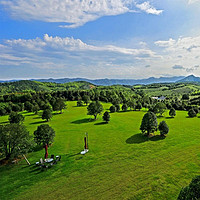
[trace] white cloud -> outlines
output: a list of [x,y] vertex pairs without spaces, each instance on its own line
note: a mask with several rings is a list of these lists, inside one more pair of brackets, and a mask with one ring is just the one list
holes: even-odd
[[151,5],[150,5],[149,1],[145,2],[141,3],[143,4],[137,4],[136,7],[142,10],[143,11],[144,11],[149,14],[159,15],[160,14],[164,11],[162,10],[158,10]]
[[145,2],[141,4],[137,4],[137,0],[93,0],[95,1],[89,0],[53,0],[49,1],[45,0],[0,0],[0,4],[2,4],[9,12],[12,17],[16,19],[31,20],[36,20],[48,22],[63,22],[68,24],[60,26],[62,27],[71,28],[75,28],[81,26],[90,21],[93,21],[101,17],[106,16],[110,16],[117,15],[129,12],[136,12],[138,9],[146,12],[150,14],[154,14],[156,15],[160,14],[163,10],[158,10],[152,6],[149,2]]
[[[138,63],[142,63],[142,67],[146,65],[144,62],[151,59],[155,60],[159,58],[156,53],[146,47],[142,47],[138,49],[134,48],[128,48],[112,45],[98,45],[88,44],[79,39],[69,38],[53,37],[45,34],[43,38],[39,38],[26,40],[25,39],[9,40],[5,40],[0,46],[0,66],[2,67],[9,66],[21,68],[21,70],[24,74],[27,71],[34,71],[33,75],[38,71],[39,76],[50,74],[57,76],[76,77],[74,76],[91,77],[96,78],[105,76],[110,77],[114,74],[120,76],[120,74],[126,76],[136,75],[136,71],[140,70],[136,67]],[[20,73],[17,68],[17,73]],[[12,71],[15,71],[14,67]]]
[[124,48],[116,46],[110,45],[99,46],[91,45],[85,43],[79,39],[76,39],[67,37],[65,38],[48,36],[50,35],[46,34],[45,34],[43,39],[38,38],[34,39],[26,40],[22,39],[14,40],[6,40],[4,45],[7,44],[7,47],[14,49],[18,49],[19,51],[23,51],[27,52],[27,50],[34,51],[32,52],[41,51],[45,52],[51,51],[59,53],[60,52],[89,52],[87,51],[96,52],[108,52],[122,54],[135,56],[140,57],[155,57],[155,53],[152,51],[148,49],[136,49]]
[[192,4],[198,2],[200,2],[200,0],[189,0],[188,3],[188,4]]
[[165,69],[167,73],[171,73],[174,75],[187,75],[187,73],[191,72],[200,73],[200,67],[199,69],[200,59],[200,36],[195,36],[197,37],[180,37],[176,40],[171,38],[169,40],[161,41],[156,41],[155,44],[158,48],[157,51],[162,57],[159,62],[154,62],[154,66],[162,66],[164,72]]

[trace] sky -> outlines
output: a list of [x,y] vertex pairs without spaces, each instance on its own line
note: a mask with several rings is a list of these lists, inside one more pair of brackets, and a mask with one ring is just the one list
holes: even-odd
[[94,79],[103,78],[128,79],[138,79],[152,77],[186,76],[192,74],[200,77],[200,22],[199,18],[200,8],[200,0],[107,0],[0,0],[0,80],[19,79],[44,78],[73,78],[77,77]]

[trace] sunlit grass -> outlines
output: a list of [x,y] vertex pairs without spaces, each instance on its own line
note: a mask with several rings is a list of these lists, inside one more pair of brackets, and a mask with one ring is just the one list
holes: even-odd
[[[139,129],[141,120],[146,111],[135,111],[112,113],[110,124],[102,124],[102,118],[100,115],[97,121],[89,120],[93,118],[88,116],[86,107],[76,107],[76,102],[68,102],[68,109],[62,114],[55,114],[52,119],[48,124],[54,128],[56,132],[55,142],[49,149],[49,154],[60,155],[62,156],[61,162],[49,169],[44,171],[35,166],[35,162],[44,156],[44,149],[28,154],[28,158],[32,165],[28,166],[24,160],[15,165],[9,166],[0,166],[0,199],[156,199],[176,199],[181,187],[186,185],[190,182],[192,177],[200,174],[200,118],[187,118],[187,112],[183,111],[177,111],[177,115],[174,119],[169,117],[167,112],[163,118],[158,118],[158,121],[165,120],[169,126],[170,130],[169,135],[164,139],[157,137],[147,139],[141,135]],[[29,113],[25,113],[26,117],[25,124],[31,134],[43,120],[39,116]],[[84,147],[84,140],[85,132],[88,132],[89,138],[89,153],[82,157],[80,154]],[[0,118],[0,122],[8,121],[6,116]],[[109,108],[111,104],[104,104],[104,110]]]

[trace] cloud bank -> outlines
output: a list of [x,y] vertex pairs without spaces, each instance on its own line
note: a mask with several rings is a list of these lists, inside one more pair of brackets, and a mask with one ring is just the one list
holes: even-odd
[[[0,66],[3,73],[3,68],[9,69],[16,73],[23,72],[29,74],[35,73],[35,76],[40,77],[52,76],[53,77],[76,77],[101,78],[105,77],[116,78],[136,78],[154,76],[158,77],[164,74],[179,75],[187,75],[187,73],[200,73],[200,36],[192,37],[181,37],[175,40],[171,38],[167,40],[162,40],[156,41],[153,45],[138,43],[137,48],[130,48],[114,45],[96,45],[91,43],[87,43],[79,39],[71,38],[67,37],[63,38],[57,36],[53,37],[45,33],[44,38],[7,40],[0,43]],[[38,75],[34,72],[38,70]]]
[[110,16],[123,14],[129,12],[134,12],[143,11],[149,14],[153,14],[158,15],[162,13],[162,10],[158,10],[154,7],[147,1],[139,4],[134,0],[93,0],[95,1],[87,0],[53,0],[49,1],[45,0],[0,0],[0,4],[1,4],[8,10],[10,14],[14,19],[31,20],[36,20],[48,22],[63,22],[68,24],[60,27],[71,28],[75,28],[83,25],[88,22],[93,21],[101,17],[106,16]]

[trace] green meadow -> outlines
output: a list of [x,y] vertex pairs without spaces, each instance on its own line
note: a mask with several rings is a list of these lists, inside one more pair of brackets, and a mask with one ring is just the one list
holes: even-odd
[[[87,115],[87,106],[76,107],[76,102],[67,102],[68,107],[63,114],[54,113],[52,120],[48,124],[55,129],[56,135],[53,145],[49,147],[49,154],[61,155],[62,157],[60,162],[48,169],[42,170],[34,164],[42,157],[44,157],[44,149],[36,149],[27,155],[31,165],[29,167],[23,159],[16,164],[0,166],[0,199],[17,199],[21,200],[26,199],[72,199],[76,200],[81,199],[126,199],[141,200],[148,199],[162,200],[176,199],[182,187],[188,185],[193,177],[200,174],[200,118],[188,118],[186,111],[177,111],[176,118],[170,118],[167,111],[162,118],[158,118],[158,122],[165,120],[168,125],[170,130],[168,136],[164,139],[159,136],[148,139],[141,135],[139,130],[142,118],[146,110],[111,113],[111,121],[107,124],[103,123],[102,116],[98,116],[98,120],[92,121],[93,117]],[[25,120],[24,124],[31,133],[41,124],[45,123],[40,116],[30,113],[24,112]],[[84,147],[84,141],[85,131],[89,136],[89,152],[85,155],[79,155]],[[4,124],[8,121],[8,116],[4,116],[0,118],[0,124]],[[103,103],[104,111],[110,107],[110,103]]]

